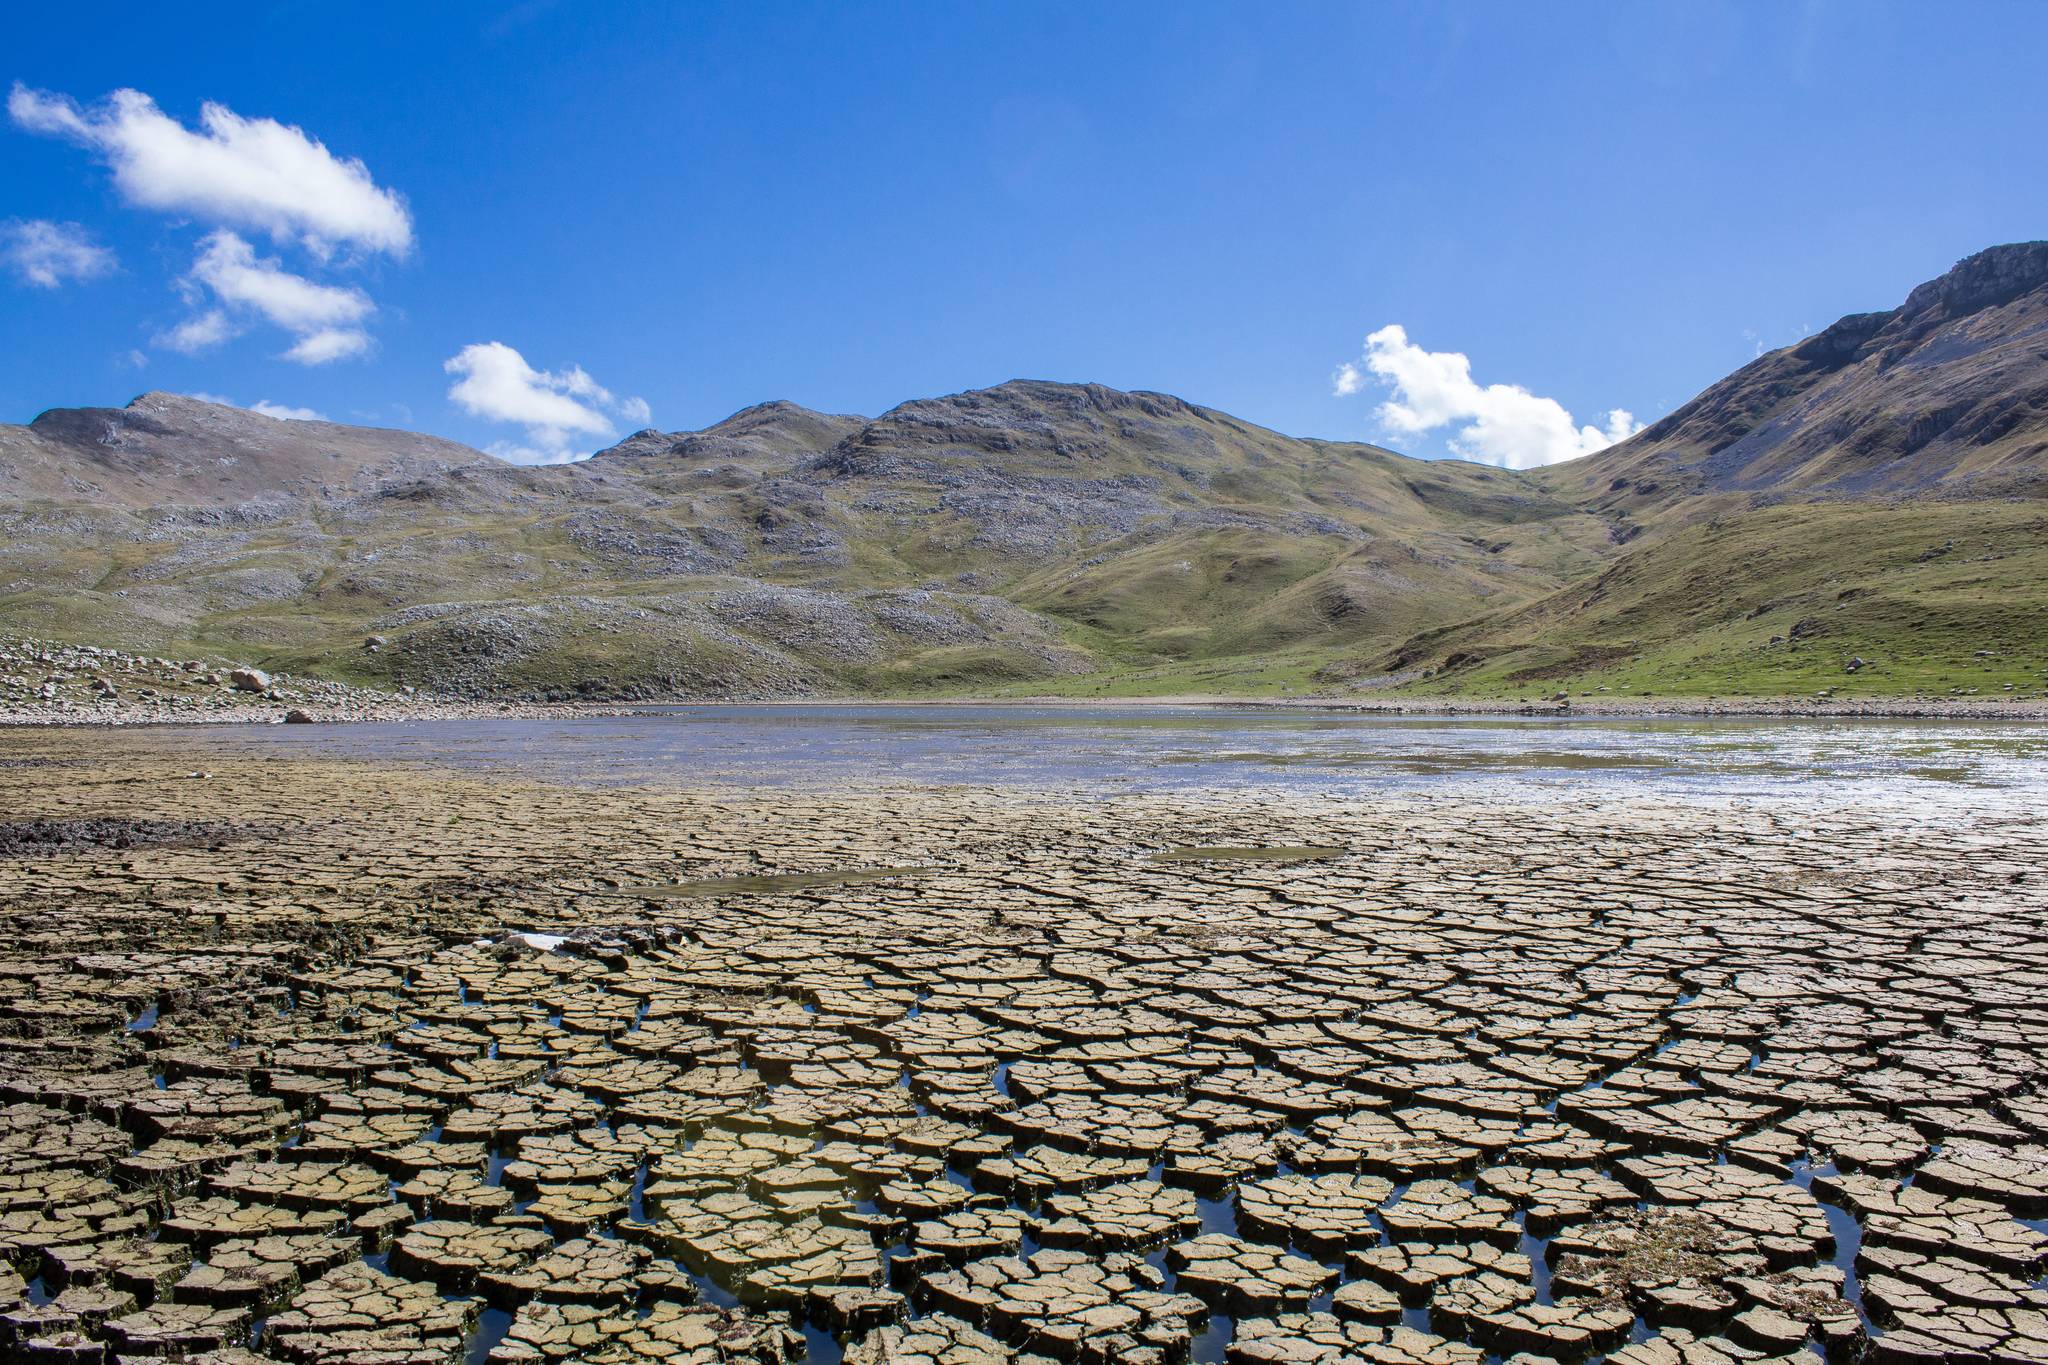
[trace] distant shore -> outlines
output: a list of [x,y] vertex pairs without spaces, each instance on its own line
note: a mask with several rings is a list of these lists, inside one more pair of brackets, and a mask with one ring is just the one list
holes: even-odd
[[1314,711],[1367,715],[1409,715],[1575,717],[1655,717],[1908,718],[2048,720],[2048,698],[1846,698],[1842,699],[1774,698],[1607,697],[1575,698],[1570,703],[1421,696],[1364,700],[1344,697],[1236,698],[1208,696],[1173,696],[1169,697],[1101,699],[1049,698],[978,700],[943,704],[1062,706],[1090,709],[1153,706],[1202,706],[1253,710]]
[[625,713],[643,708],[634,705],[595,703],[560,704],[406,698],[392,701],[354,701],[336,707],[302,704],[287,706],[261,700],[200,710],[173,710],[122,701],[73,707],[16,703],[0,707],[0,728],[116,728],[218,725],[409,723],[488,719],[541,719]]
[[676,707],[990,708],[1005,707],[1084,711],[1116,711],[1169,708],[1318,713],[1378,717],[1668,718],[1895,719],[2048,722],[2048,699],[1994,698],[1577,698],[1568,703],[1455,698],[1237,697],[1214,695],[1175,695],[1154,697],[869,697],[736,698],[547,703],[410,697],[386,700],[353,699],[344,706],[282,705],[261,700],[198,711],[171,710],[123,700],[72,706],[18,702],[0,707],[0,728],[113,728],[206,725],[421,723],[475,720],[542,720],[645,713]]

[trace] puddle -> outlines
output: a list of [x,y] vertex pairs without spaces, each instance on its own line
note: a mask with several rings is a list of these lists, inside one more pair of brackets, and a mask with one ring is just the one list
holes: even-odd
[[1228,1347],[1235,1334],[1236,1322],[1234,1317],[1213,1310],[1191,1342],[1189,1359],[1196,1365],[1219,1365],[1227,1360]]
[[512,1314],[502,1308],[488,1307],[482,1311],[465,1355],[466,1365],[484,1365],[491,1353],[503,1340],[512,1326]]
[[1841,1173],[1833,1161],[1817,1164],[1802,1158],[1793,1161],[1786,1182],[1813,1195],[1827,1222],[1834,1241],[1832,1262],[1844,1275],[1843,1297],[1856,1311],[1867,1336],[1882,1336],[1882,1330],[1873,1322],[1864,1306],[1860,1273],[1857,1263],[1863,1236],[1862,1224],[1851,1211],[1813,1188],[1816,1178],[1833,1176]]
[[807,1344],[806,1365],[840,1365],[844,1356],[844,1344],[836,1334],[807,1320],[800,1325]]
[[1516,1250],[1529,1258],[1532,1269],[1532,1281],[1536,1304],[1548,1307],[1555,1303],[1552,1285],[1552,1268],[1550,1262],[1550,1239],[1530,1232],[1528,1228],[1528,1214],[1525,1209],[1516,1216],[1516,1222],[1523,1228]]

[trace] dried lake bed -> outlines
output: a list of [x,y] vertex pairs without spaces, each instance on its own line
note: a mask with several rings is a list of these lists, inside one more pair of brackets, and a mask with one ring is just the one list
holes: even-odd
[[2048,729],[1983,723],[1400,720],[1203,712],[687,707],[643,716],[376,726],[0,733],[0,1352],[26,1362],[172,1357],[346,1365],[471,1361],[1339,1362],[1902,1360],[2048,1360]]

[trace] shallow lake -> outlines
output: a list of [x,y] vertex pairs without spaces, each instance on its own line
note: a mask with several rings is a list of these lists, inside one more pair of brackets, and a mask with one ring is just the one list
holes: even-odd
[[1185,791],[1272,787],[1335,794],[1490,783],[1564,793],[1590,785],[1643,784],[1696,794],[1756,795],[1839,786],[1908,800],[1916,793],[1942,801],[2048,796],[2048,724],[1854,719],[1669,718],[1371,715],[1325,711],[1200,707],[1087,708],[1014,706],[807,705],[651,707],[631,715],[317,726],[243,726],[160,732],[165,740],[201,748],[228,745],[421,762],[594,784],[724,784],[852,787],[987,785],[1049,790]]

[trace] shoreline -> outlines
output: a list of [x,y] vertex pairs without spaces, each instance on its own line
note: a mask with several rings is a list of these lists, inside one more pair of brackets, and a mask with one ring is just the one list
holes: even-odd
[[638,701],[538,702],[411,698],[380,700],[357,699],[336,708],[256,702],[197,711],[175,711],[117,701],[88,706],[0,705],[0,730],[126,729],[206,725],[347,724],[405,724],[479,720],[562,720],[661,713],[673,709],[745,709],[821,707],[880,710],[905,708],[970,709],[1013,708],[1082,711],[1134,711],[1166,709],[1316,713],[1360,717],[1513,717],[1543,719],[1695,719],[1902,720],[2048,722],[2048,700],[1981,698],[1873,698],[1830,700],[1787,698],[1583,698],[1567,704],[1420,697],[1399,699],[1289,698],[1176,695],[1089,699],[1066,697],[828,697]]
[[1716,718],[2001,720],[2048,722],[2048,695],[1832,696],[1715,697],[1623,696],[1602,692],[1535,700],[1351,693],[1268,696],[1186,693],[1146,696],[915,696],[823,695],[543,701],[506,698],[440,696],[359,686],[216,660],[175,660],[91,647],[0,636],[0,729],[130,728],[140,726],[405,723],[474,720],[554,720],[647,713],[673,708],[1021,708],[1102,712],[1171,709],[1295,712],[1358,716],[1712,719]]
[[1950,719],[2048,721],[2048,699],[1944,698],[1871,698],[1822,701],[1794,698],[1584,698],[1570,704],[1420,697],[1367,701],[1334,697],[1271,698],[1203,695],[1087,699],[1066,697],[850,699],[786,699],[714,703],[661,703],[657,705],[932,707],[1019,707],[1082,710],[1136,710],[1154,708],[1291,711],[1394,716],[1514,716],[1557,719],[1588,718],[1731,718]]

